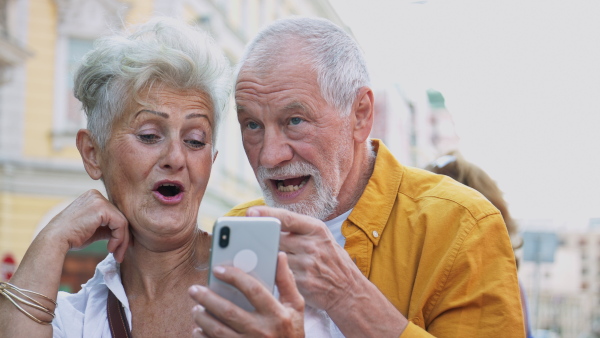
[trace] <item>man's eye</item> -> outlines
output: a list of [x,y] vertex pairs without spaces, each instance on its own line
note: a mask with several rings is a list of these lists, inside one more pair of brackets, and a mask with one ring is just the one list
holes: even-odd
[[149,143],[149,144],[158,142],[160,139],[161,138],[157,135],[153,134],[140,134],[142,135],[138,135],[138,139],[145,143]]
[[294,117],[290,119],[290,124],[293,125],[299,125],[302,121],[303,123],[303,119],[299,117]]
[[255,130],[259,128],[259,125],[255,122],[252,121],[247,123],[247,128],[251,130]]

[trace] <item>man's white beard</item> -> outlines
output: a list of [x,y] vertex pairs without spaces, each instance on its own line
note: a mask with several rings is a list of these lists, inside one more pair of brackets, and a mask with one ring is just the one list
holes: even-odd
[[[334,194],[333,187],[324,183],[321,174],[315,166],[305,162],[295,162],[285,166],[269,169],[260,166],[257,171],[257,178],[263,192],[264,198],[267,205],[272,207],[281,208],[301,214],[311,216],[318,219],[323,220],[332,214],[337,206],[338,202]],[[276,202],[271,191],[273,187],[269,187],[269,179],[276,177],[299,177],[302,176],[311,176],[314,182],[316,193],[312,194],[306,199],[300,202],[287,204]]]

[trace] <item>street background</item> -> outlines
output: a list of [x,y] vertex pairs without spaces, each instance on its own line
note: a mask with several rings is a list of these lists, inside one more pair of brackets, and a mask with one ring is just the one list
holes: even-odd
[[[85,118],[72,93],[72,74],[95,39],[159,15],[171,16],[202,28],[211,34],[233,64],[237,62],[246,44],[261,27],[279,18],[296,15],[328,18],[354,36],[365,52],[371,73],[376,104],[373,137],[382,139],[401,163],[421,168],[450,150],[459,150],[467,160],[482,168],[497,182],[520,229],[525,244],[515,252],[520,261],[519,278],[526,291],[531,325],[537,338],[549,337],[580,338],[600,336],[600,1],[582,0],[562,1],[370,0],[0,0],[0,281],[9,280],[35,235],[59,212],[87,189],[104,190],[102,184],[87,177],[74,143],[76,130],[85,127]],[[219,136],[219,154],[198,216],[199,227],[209,232],[215,219],[237,204],[259,197],[260,191],[243,150],[235,112],[231,109]],[[85,249],[67,254],[60,288],[74,293],[92,276],[95,265],[107,255],[105,242],[98,242]]]

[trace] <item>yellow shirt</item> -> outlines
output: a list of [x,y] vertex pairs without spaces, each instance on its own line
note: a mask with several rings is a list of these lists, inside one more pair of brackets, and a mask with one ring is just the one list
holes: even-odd
[[[374,171],[362,195],[342,227],[342,234],[346,237],[345,249],[361,271],[410,322],[401,337],[525,337],[514,253],[500,212],[479,193],[445,176],[433,174],[423,170],[401,166],[381,141],[372,140],[377,157]],[[254,205],[264,205],[264,200],[256,200],[236,207],[229,212],[229,216],[244,216],[247,208]]]

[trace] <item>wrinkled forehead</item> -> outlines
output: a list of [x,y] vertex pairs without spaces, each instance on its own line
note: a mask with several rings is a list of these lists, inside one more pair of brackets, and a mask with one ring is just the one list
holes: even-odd
[[124,112],[120,115],[120,119],[129,119],[134,116],[142,109],[146,109],[155,110],[159,107],[173,107],[173,112],[176,112],[183,107],[200,112],[207,118],[212,127],[214,127],[214,107],[211,96],[206,91],[196,88],[180,88],[159,82],[144,87],[134,94],[128,102]]
[[238,112],[250,107],[258,108],[255,105],[283,108],[294,102],[303,102],[307,103],[323,100],[317,80],[316,74],[309,67],[301,65],[297,63],[289,63],[286,61],[268,70],[264,70],[249,68],[240,73],[235,88],[235,100]]
[[244,71],[262,72],[263,73],[277,70],[281,65],[298,65],[312,69],[313,58],[308,52],[306,48],[307,44],[297,37],[286,35],[276,36],[269,39],[264,39],[255,45],[245,59],[238,74],[240,74]]

